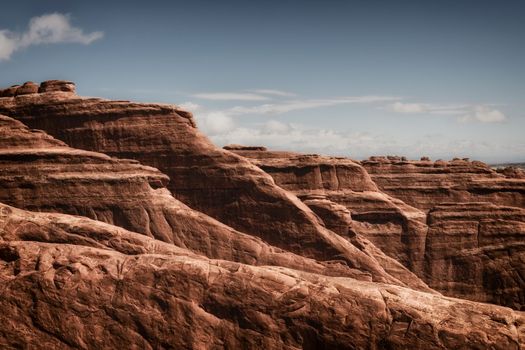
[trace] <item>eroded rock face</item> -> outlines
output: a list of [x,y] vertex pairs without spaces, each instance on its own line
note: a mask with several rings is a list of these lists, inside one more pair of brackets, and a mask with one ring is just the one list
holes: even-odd
[[254,265],[277,265],[337,276],[349,276],[369,280],[375,279],[395,281],[373,259],[368,257],[369,269],[359,270],[350,268],[340,260],[336,261],[320,262],[271,246],[259,239],[237,231],[199,212],[193,210],[171,196],[165,187],[169,178],[156,169],[140,165],[135,161],[111,158],[103,154],[74,149],[40,131],[31,130],[12,118],[0,115],[0,201],[21,208],[40,211],[66,213],[80,215],[115,225],[215,258],[237,261]]
[[[519,349],[525,340],[524,313],[503,307],[449,298],[435,292],[404,266],[408,266],[439,290],[451,295],[523,309],[522,237],[525,233],[523,209],[480,203],[438,205],[427,214],[381,191],[360,163],[348,159],[268,151],[263,147],[229,146],[230,151],[219,150],[197,131],[191,115],[175,106],[78,97],[70,82],[50,81],[41,84],[35,93],[35,83],[12,88],[0,98],[0,119],[0,286],[0,348],[18,348],[33,344],[40,348],[183,348],[316,349],[320,348],[377,349],[449,349],[470,348]],[[403,157],[389,157],[389,162],[407,162]],[[48,132],[26,128],[20,121]],[[493,179],[511,179],[495,173]],[[2,202],[32,211],[17,209]]]
[[[270,176],[244,158],[227,151],[216,148],[196,128],[191,114],[171,105],[147,104],[79,97],[68,92],[52,92],[0,99],[0,111],[34,128],[42,129],[73,147],[100,152],[121,158],[131,158],[159,169],[170,177],[168,187],[176,197],[194,209],[201,211],[246,234],[259,237],[269,244],[301,256],[323,262],[337,261],[353,269],[366,271],[377,280],[428,290],[425,284],[412,273],[399,267],[397,262],[377,250],[374,255],[324,227],[313,212],[294,195],[277,186]],[[200,240],[198,244],[209,244]]]
[[42,82],[39,86],[33,82],[27,82],[22,85],[14,85],[8,88],[0,89],[0,97],[12,97],[31,94],[51,92],[65,92],[74,94],[76,90],[75,84],[72,82],[56,80]]
[[[451,296],[509,306],[519,310],[523,309],[525,288],[521,276],[525,275],[523,260],[522,244],[525,221],[522,209],[492,205],[488,203],[443,204],[432,209],[429,215],[383,193],[374,186],[366,171],[356,162],[347,159],[283,152],[244,150],[238,147],[237,153],[247,157],[271,175],[279,185],[297,194],[325,223],[327,227],[359,245],[354,235],[366,237],[384,252],[402,262],[435,289]],[[466,160],[455,160],[451,167],[463,167],[451,175],[451,184],[463,175],[466,167],[472,167],[484,176],[492,177],[496,182],[507,181],[484,165]],[[369,162],[384,163],[409,162],[399,157],[373,157]],[[506,188],[499,196],[499,187],[494,187],[492,196],[504,201]],[[439,165],[438,180],[443,174],[442,169],[449,165]],[[430,160],[426,159],[417,164],[430,164]],[[412,177],[413,173],[408,172],[407,176]],[[428,173],[429,180],[434,175]]]
[[[110,225],[61,214],[31,213],[0,205],[0,281],[4,287],[0,291],[0,343],[1,347],[18,348],[32,344],[39,348],[123,348],[138,347],[146,349],[167,348],[184,348],[309,349],[326,348],[349,349],[379,348],[400,349],[447,349],[470,348],[518,349],[523,345],[525,316],[521,313],[505,308],[453,299],[394,286],[359,281],[348,278],[333,278],[277,267],[257,267],[220,260],[211,260],[161,242]],[[41,241],[18,230],[25,227],[24,217],[29,217],[29,224],[42,228]],[[66,240],[62,243],[56,243],[57,236]],[[83,233],[78,237],[79,224]]]
[[395,258],[416,273],[422,274],[424,257],[426,228],[426,217],[423,212],[383,193],[379,190],[366,171],[358,162],[346,158],[271,151],[243,150],[239,148],[236,153],[248,158],[256,165],[271,175],[278,185],[294,193],[306,203],[314,204],[312,208],[331,228],[334,224],[334,215],[340,215],[341,211],[337,209],[328,211],[319,208],[319,203],[311,200],[320,198],[325,201],[324,206],[331,206],[326,201],[332,202],[331,207],[342,206],[347,209],[350,215],[343,214],[337,226],[344,225],[342,220],[349,220],[351,231],[356,232],[370,240],[388,255]]
[[408,204],[423,210],[428,210],[438,204],[448,202],[488,202],[501,205],[525,208],[525,181],[519,176],[500,174],[483,163],[466,159],[457,159],[450,161],[439,160],[434,162],[429,160],[420,161],[394,160],[383,157],[375,157],[361,162],[376,184],[385,192],[403,201]]
[[503,175],[507,178],[524,179],[525,179],[525,171],[524,169],[512,166],[510,166],[500,169],[496,169],[496,173],[497,172]]
[[69,81],[53,80],[48,80],[50,81],[45,81],[40,84],[38,91],[39,93],[58,92],[68,92],[74,94],[76,93],[76,87],[74,83]]
[[499,206],[487,203],[468,203],[466,204],[443,204],[432,209],[429,214],[429,228],[426,244],[427,263],[426,272],[426,280],[432,287],[449,295],[508,306],[520,310],[525,309],[525,243],[525,209]]

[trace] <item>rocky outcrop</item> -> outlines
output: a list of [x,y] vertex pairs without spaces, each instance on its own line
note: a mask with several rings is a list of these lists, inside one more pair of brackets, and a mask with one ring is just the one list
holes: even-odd
[[39,85],[32,82],[27,82],[22,85],[14,85],[8,88],[4,89],[0,89],[0,97],[13,97],[23,95],[35,94],[40,93],[57,92],[61,92],[76,93],[75,83],[71,82],[56,80],[49,80],[51,81],[46,81]]
[[429,228],[426,244],[426,280],[432,287],[449,295],[508,306],[520,310],[525,310],[525,209],[499,206],[487,203],[468,203],[466,204],[442,204],[432,209],[429,214]]
[[496,169],[496,172],[503,175],[507,178],[524,179],[525,179],[525,170],[521,168],[513,166],[507,166],[509,167],[500,168]]
[[141,347],[145,349],[168,348],[196,348],[295,349],[299,348],[376,349],[447,349],[470,348],[518,349],[523,345],[525,318],[523,314],[506,308],[458,300],[399,287],[359,281],[347,278],[331,278],[278,267],[257,267],[219,260],[211,260],[161,242],[107,224],[62,214],[30,213],[4,206],[0,206],[0,302],[0,345],[4,348],[36,347],[61,349],[78,348],[100,349]]
[[69,81],[55,80],[47,80],[49,81],[42,82],[39,87],[38,91],[39,93],[58,92],[66,92],[74,94],[76,93],[76,87],[74,83]]
[[[237,231],[203,214],[193,210],[171,196],[165,187],[168,177],[153,168],[140,165],[135,161],[111,158],[103,154],[74,149],[40,131],[31,130],[16,120],[0,115],[0,201],[21,208],[39,211],[57,212],[80,215],[122,227],[193,251],[214,258],[237,261],[254,265],[270,265],[285,266],[312,272],[354,277],[369,280],[373,279],[393,282],[397,279],[390,277],[373,258],[361,254],[364,264],[360,270],[350,268],[340,260],[319,262],[269,245],[259,239]],[[425,286],[413,276],[415,285]]]
[[[262,147],[230,145],[226,151],[215,148],[196,128],[192,115],[175,106],[78,97],[71,82],[49,81],[38,85],[30,83],[0,91],[0,128],[0,346],[4,348],[23,348],[33,343],[38,348],[224,348],[315,349],[319,348],[378,349],[445,349],[470,348],[517,349],[523,346],[525,314],[504,307],[450,298],[437,293],[405,267],[409,268],[445,294],[523,309],[523,243],[525,212],[521,208],[482,203],[440,204],[427,213],[383,192],[361,163],[343,158],[269,151]],[[462,176],[470,170],[453,171],[452,183],[469,176],[500,187],[502,195],[490,194],[499,201],[518,197],[520,180],[516,172],[497,173],[477,163],[459,159],[452,162],[479,166],[477,175]],[[369,162],[409,163],[404,157],[376,157]],[[509,195],[508,183],[518,189]]]
[[[487,203],[444,204],[431,209],[428,219],[425,213],[383,193],[376,187],[362,166],[357,162],[348,159],[283,152],[244,150],[238,147],[237,153],[249,158],[257,165],[273,176],[277,184],[297,194],[323,221],[327,227],[358,245],[356,236],[366,237],[384,252],[402,262],[435,289],[452,296],[509,306],[519,310],[523,308],[525,286],[521,277],[524,273],[522,243],[525,220],[522,209],[492,205]],[[468,162],[484,176],[492,176],[497,181],[506,181],[482,164]],[[373,157],[369,162],[384,163],[409,162],[399,157]],[[455,160],[453,167],[467,164],[468,160]],[[450,181],[456,181],[460,174],[452,175]],[[498,189],[494,188],[494,195],[499,198]],[[430,162],[424,159],[423,164]]]
[[[399,263],[376,250],[372,256],[369,249],[365,250],[324,227],[313,212],[296,197],[276,185],[271,177],[242,157],[215,147],[196,128],[191,114],[171,105],[145,104],[79,97],[69,92],[51,92],[0,99],[0,111],[34,128],[42,129],[73,147],[100,152],[121,158],[131,158],[159,169],[170,177],[168,187],[176,197],[194,209],[203,212],[244,233],[261,238],[268,244],[304,257],[327,263],[337,261],[352,270],[368,271],[373,278],[421,289],[428,290],[424,283],[412,273],[400,267]],[[209,246],[209,242],[201,240],[192,244]]]
[[403,201],[408,204],[423,210],[428,210],[439,203],[452,202],[466,203],[471,202],[488,202],[501,205],[520,207],[525,208],[525,181],[520,177],[497,172],[481,162],[457,158],[451,161],[438,160],[434,162],[429,160],[413,161],[388,159],[387,157],[375,157],[361,162],[379,188],[386,193]]
[[[278,185],[294,193],[307,204],[313,204],[312,209],[324,220],[328,227],[341,226],[345,220],[350,222],[351,231],[367,238],[388,255],[395,258],[416,273],[422,274],[424,258],[426,227],[426,218],[423,212],[383,193],[379,190],[366,171],[358,162],[346,158],[309,155],[287,152],[245,150],[239,149],[236,153],[248,158],[256,165],[271,175]],[[339,209],[327,211],[320,208],[319,199],[324,201],[323,206],[343,206],[350,214],[345,214]],[[343,215],[338,224],[334,224],[334,215]],[[333,228],[341,233],[342,228]]]

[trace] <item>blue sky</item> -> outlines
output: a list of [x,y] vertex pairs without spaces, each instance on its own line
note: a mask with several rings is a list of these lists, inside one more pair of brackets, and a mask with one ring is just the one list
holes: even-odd
[[180,104],[193,111],[200,127],[219,146],[229,143],[265,145],[271,148],[347,156],[358,159],[380,154],[396,154],[416,158],[426,155],[435,158],[469,157],[490,162],[525,161],[525,2],[519,1],[255,1],[40,1],[3,4],[0,14],[0,87],[31,80],[62,79],[74,80],[81,95]]

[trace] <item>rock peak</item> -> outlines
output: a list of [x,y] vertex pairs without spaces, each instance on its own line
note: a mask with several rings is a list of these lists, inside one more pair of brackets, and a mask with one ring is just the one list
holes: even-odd
[[39,93],[60,92],[64,92],[69,93],[76,94],[76,88],[75,83],[70,81],[58,80],[48,80],[43,82],[39,85],[33,82],[29,81],[21,85],[12,85],[11,87],[0,89],[0,97],[13,97],[23,95],[35,94]]

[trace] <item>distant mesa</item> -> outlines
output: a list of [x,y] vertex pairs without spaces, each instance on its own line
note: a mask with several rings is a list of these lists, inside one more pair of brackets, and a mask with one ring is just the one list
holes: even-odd
[[244,151],[267,151],[267,148],[263,146],[247,146],[235,144],[231,144],[223,147],[223,149],[227,150]]

